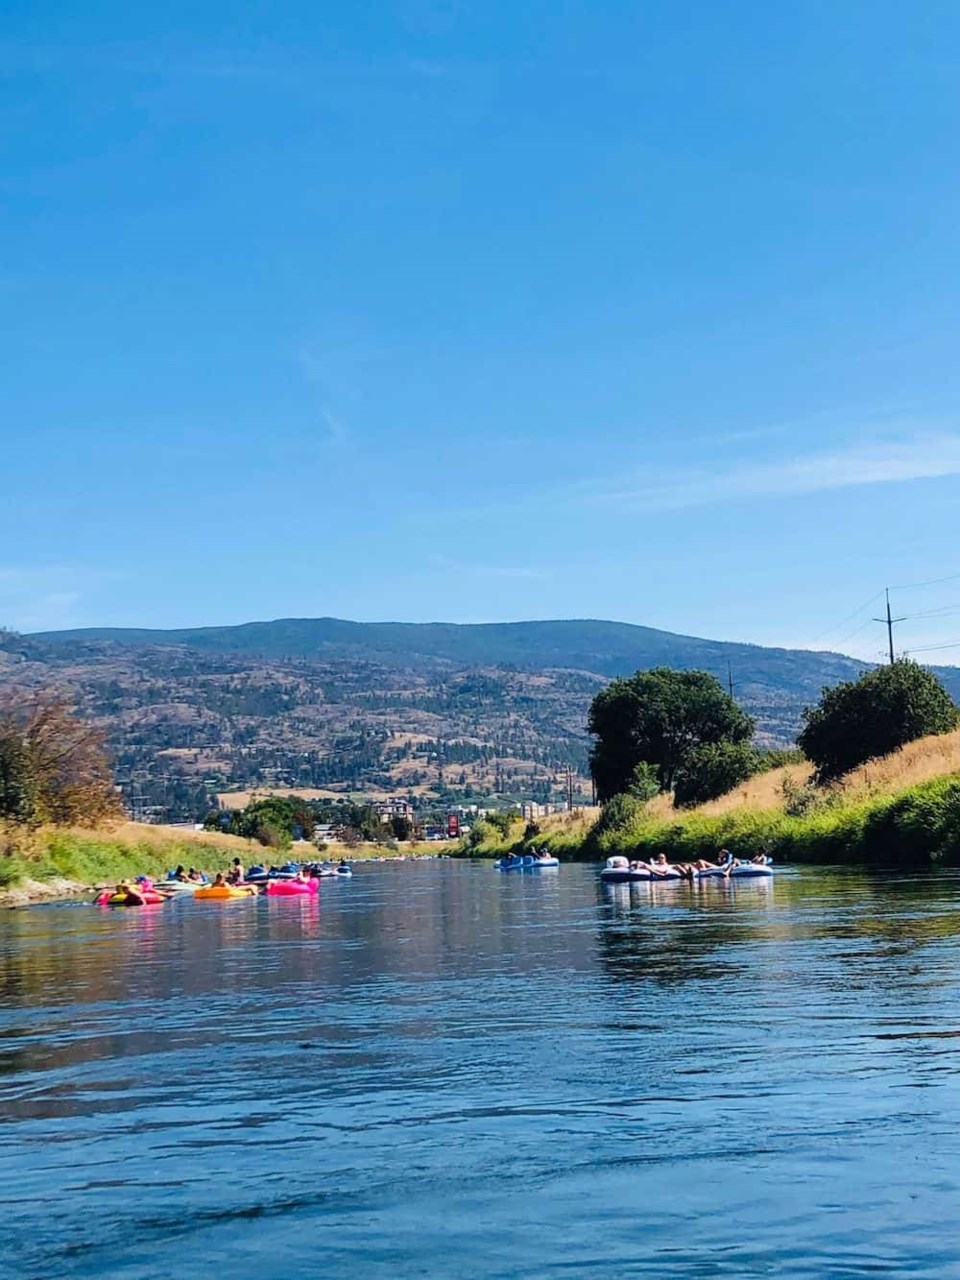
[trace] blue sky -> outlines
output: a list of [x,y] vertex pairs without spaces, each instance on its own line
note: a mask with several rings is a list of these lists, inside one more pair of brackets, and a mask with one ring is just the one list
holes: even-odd
[[958,521],[960,405],[958,7],[953,1],[768,4],[759,0],[323,3],[13,3],[0,40],[3,502],[0,506],[0,621],[27,630],[71,625],[193,625],[292,615],[411,620],[610,617],[702,635],[878,653],[884,640],[865,601],[889,582],[898,611],[915,614],[897,633],[906,648],[960,640]]

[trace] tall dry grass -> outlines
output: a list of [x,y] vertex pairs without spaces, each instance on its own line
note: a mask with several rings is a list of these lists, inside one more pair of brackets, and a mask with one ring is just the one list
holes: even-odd
[[809,764],[792,764],[751,777],[723,796],[690,809],[679,811],[675,809],[671,795],[659,795],[649,802],[647,810],[651,817],[665,821],[679,813],[692,815],[715,816],[739,809],[753,809],[762,810],[782,808],[784,801],[784,782],[787,778],[793,784],[799,787],[810,781],[812,770]]
[[866,796],[897,791],[943,776],[960,773],[960,729],[948,734],[934,735],[919,739],[888,755],[868,762],[846,776],[839,785],[841,792],[852,797],[860,795]]
[[[144,847],[162,849],[174,844],[187,847],[196,846],[207,850],[212,849],[240,856],[256,851],[263,852],[262,847],[255,841],[223,833],[160,825],[151,825],[128,821],[124,821],[99,829],[100,834],[119,842]],[[72,834],[89,836],[91,832],[70,828]]]
[[[824,791],[824,795],[846,803],[881,795],[892,794],[935,779],[960,773],[960,729],[948,734],[927,736],[883,757],[867,762]],[[742,810],[783,811],[785,807],[785,782],[795,790],[812,782],[812,768],[807,764],[792,764],[752,777],[723,796],[688,810],[675,810],[670,795],[658,796],[647,805],[647,813],[653,819],[664,821],[679,817],[714,817]]]

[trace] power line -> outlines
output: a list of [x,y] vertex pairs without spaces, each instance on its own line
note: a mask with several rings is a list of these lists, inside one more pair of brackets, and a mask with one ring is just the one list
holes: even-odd
[[845,643],[860,633],[872,623],[875,619],[868,617],[857,627],[852,631],[838,638],[834,643],[839,645]]
[[815,643],[824,636],[828,635],[844,626],[855,618],[884,594],[882,590],[877,592],[857,608],[844,618],[835,624],[822,631],[812,639],[811,643]]
[[[847,624],[855,619],[877,600],[888,594],[890,590],[912,590],[947,582],[960,581],[960,573],[923,580],[907,584],[899,584],[876,593],[839,621],[814,636],[809,643],[813,645],[826,636],[832,636]],[[841,645],[858,635],[873,621],[878,621],[888,626],[888,653],[890,648],[889,642],[894,623],[911,619],[941,616],[948,616],[951,610],[960,606],[948,605],[896,618],[889,617],[889,608],[886,617],[877,619],[868,618],[852,630],[834,638],[831,643]]]
[[922,611],[907,616],[909,620],[936,617],[950,616],[960,611],[960,604],[953,602],[953,603]]
[[908,584],[896,584],[890,589],[897,590],[906,590],[919,589],[927,586],[936,585],[941,583],[960,580],[960,573],[959,573]]
[[960,648],[960,640],[938,645],[917,646],[909,651],[912,653],[932,652],[947,649]]

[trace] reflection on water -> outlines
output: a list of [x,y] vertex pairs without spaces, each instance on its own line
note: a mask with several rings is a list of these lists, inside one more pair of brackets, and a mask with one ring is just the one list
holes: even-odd
[[557,875],[497,875],[487,866],[440,863],[363,867],[351,882],[324,884],[318,898],[174,904],[152,911],[111,911],[73,905],[8,912],[0,918],[0,1189],[9,1243],[0,1270],[16,1276],[220,1276],[361,1275],[929,1276],[960,1272],[957,1226],[960,883],[955,876],[911,877],[811,870],[767,882],[599,886],[594,867],[564,866]]

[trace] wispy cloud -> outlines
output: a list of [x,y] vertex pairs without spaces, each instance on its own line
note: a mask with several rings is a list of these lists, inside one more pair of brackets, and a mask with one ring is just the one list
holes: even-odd
[[325,429],[326,442],[339,445],[346,442],[351,434],[350,429],[344,421],[331,407],[331,396],[327,369],[322,356],[311,350],[298,351],[298,362],[304,379],[316,396],[318,417]]
[[676,509],[744,499],[811,494],[828,490],[960,475],[960,435],[945,433],[927,433],[897,440],[862,442],[831,450],[803,453],[760,463],[739,462],[730,466],[638,477],[636,483],[620,481],[616,484],[599,483],[581,491],[583,502],[610,504],[641,510]]
[[345,442],[349,436],[349,430],[344,422],[325,407],[321,407],[319,417],[327,428],[328,432],[328,437],[331,442],[339,444]]
[[[763,499],[800,497],[820,492],[876,485],[902,483],[960,475],[960,434],[949,430],[922,430],[826,447],[805,450],[799,445],[777,457],[753,461],[741,455],[707,465],[652,464],[641,471],[627,466],[616,476],[597,475],[566,484],[523,489],[522,495],[505,495],[502,500],[460,507],[448,513],[468,519],[504,518],[522,508],[572,509],[601,507],[609,511],[644,512],[678,510]],[[802,441],[805,433],[799,427],[794,430],[795,438]]]

